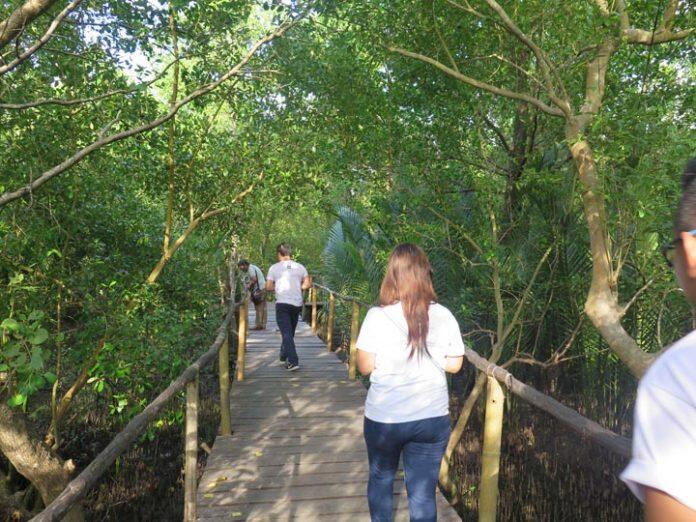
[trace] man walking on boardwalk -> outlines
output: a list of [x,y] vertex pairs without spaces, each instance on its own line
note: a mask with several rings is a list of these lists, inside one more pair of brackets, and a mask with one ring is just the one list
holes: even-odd
[[266,291],[276,292],[276,318],[282,337],[282,341],[280,353],[280,361],[288,371],[295,371],[300,368],[294,340],[295,331],[302,308],[303,300],[303,290],[311,288],[311,280],[305,267],[291,258],[291,248],[286,244],[279,244],[276,249],[278,262],[270,267],[266,280]]
[[265,291],[265,279],[263,273],[259,267],[250,263],[245,258],[238,262],[239,269],[244,273],[243,278],[243,283],[246,290],[249,294],[254,305],[256,322],[254,330],[265,330],[267,321],[267,307]]

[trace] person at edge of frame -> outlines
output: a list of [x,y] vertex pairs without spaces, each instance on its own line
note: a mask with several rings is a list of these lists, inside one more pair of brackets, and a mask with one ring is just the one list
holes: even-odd
[[[621,475],[621,479],[644,504],[646,522],[696,522],[696,331],[693,331],[673,344],[652,364],[639,383],[635,407],[631,461]],[[696,304],[696,156],[687,163],[681,182],[682,194],[676,212],[673,240],[661,249],[669,267],[673,268],[678,282],[689,301]]]

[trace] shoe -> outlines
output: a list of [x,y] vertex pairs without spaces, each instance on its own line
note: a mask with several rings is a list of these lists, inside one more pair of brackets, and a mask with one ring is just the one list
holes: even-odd
[[300,368],[299,364],[297,364],[287,363],[287,364],[285,367],[286,370],[290,372],[293,372],[299,370]]
[[282,358],[280,358],[278,362],[278,365],[281,366],[286,367],[287,365],[288,364],[286,359]]

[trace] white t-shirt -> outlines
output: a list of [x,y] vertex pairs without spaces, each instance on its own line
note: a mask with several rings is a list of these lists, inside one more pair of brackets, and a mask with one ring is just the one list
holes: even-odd
[[371,384],[366,401],[365,416],[371,420],[384,423],[400,423],[447,415],[449,411],[449,399],[445,373],[446,357],[464,356],[464,345],[457,321],[448,309],[438,304],[431,304],[429,311],[429,327],[426,344],[431,357],[415,355],[409,360],[411,349],[408,343],[408,328],[401,303],[387,306],[370,308],[362,325],[356,344],[358,349],[375,354],[375,368],[370,377]]
[[645,498],[641,485],[663,491],[691,509],[696,511],[696,330],[675,343],[654,363],[640,381],[634,413],[634,429],[632,445],[632,459],[621,475],[621,479],[643,503]]
[[290,304],[296,306],[302,306],[303,303],[302,284],[303,279],[309,275],[306,268],[301,264],[293,260],[289,260],[279,262],[271,266],[267,275],[267,279],[275,283],[276,302]]

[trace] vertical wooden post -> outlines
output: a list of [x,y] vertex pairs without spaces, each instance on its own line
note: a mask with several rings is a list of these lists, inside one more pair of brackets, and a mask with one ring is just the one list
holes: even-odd
[[198,442],[198,418],[199,396],[199,377],[197,373],[195,378],[186,384],[186,406],[185,429],[185,459],[184,473],[185,487],[184,510],[184,522],[195,522],[196,518],[196,494]]
[[248,326],[248,304],[245,298],[240,305],[239,314],[238,337],[237,366],[236,377],[237,381],[243,381],[244,379],[246,342]]
[[327,351],[332,351],[333,345],[334,320],[335,310],[335,297],[332,291],[329,295],[329,309],[327,323],[327,330],[326,337]]
[[504,408],[504,394],[500,383],[493,377],[489,376],[487,380],[487,392],[483,441],[482,462],[478,517],[479,522],[496,522],[496,515],[499,483],[500,453],[502,434]]
[[353,380],[356,378],[357,356],[357,350],[356,345],[359,328],[359,305],[357,301],[353,301],[352,308],[351,333],[350,340],[349,365],[349,379]]
[[312,331],[315,335],[318,331],[317,314],[317,288],[312,286],[310,290],[311,294],[311,303],[312,307],[311,316],[311,325]]
[[219,351],[219,374],[220,396],[221,433],[222,436],[231,435],[231,421],[230,404],[229,387],[230,383],[229,366],[229,336],[226,336],[224,341]]

